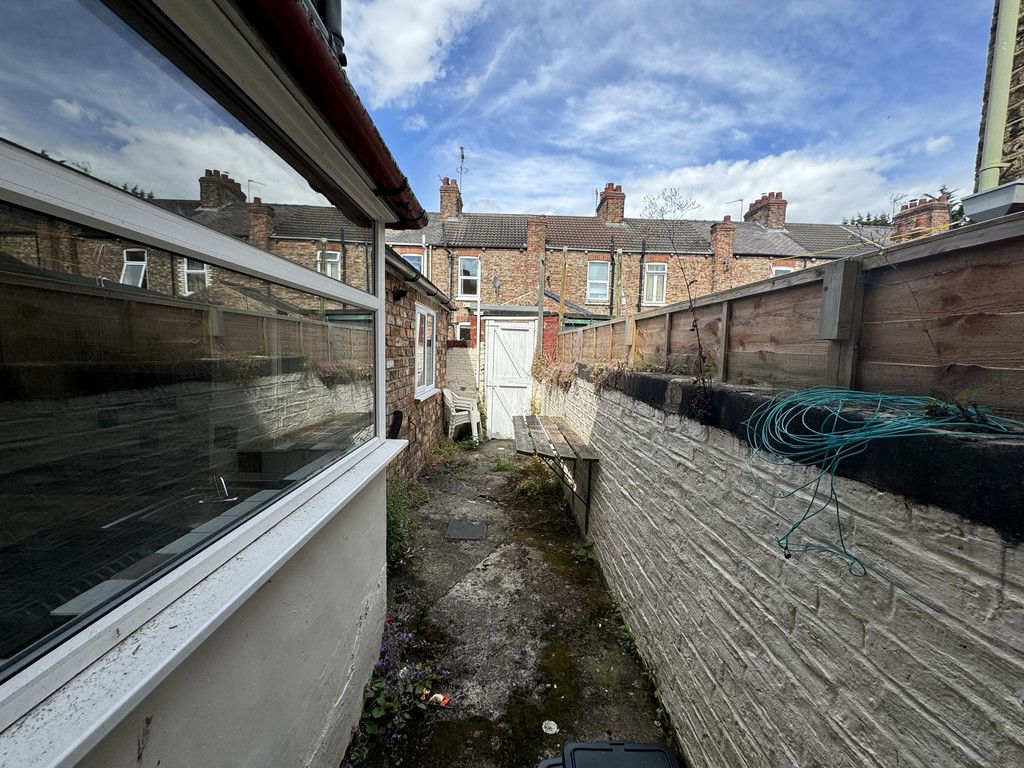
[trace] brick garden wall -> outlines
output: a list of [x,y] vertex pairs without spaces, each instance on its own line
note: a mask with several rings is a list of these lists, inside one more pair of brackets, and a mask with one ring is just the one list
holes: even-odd
[[[778,495],[796,488],[812,476],[805,468],[766,466],[750,474],[748,445],[734,434],[634,400],[623,393],[576,380],[568,393],[540,385],[543,414],[565,415],[601,455],[594,482],[589,534],[600,564],[632,628],[640,652],[656,672],[663,700],[690,766],[724,768],[776,766],[967,766],[1006,767],[1024,765],[1024,660],[1018,650],[1024,626],[1024,553],[996,532],[953,513],[839,477],[836,482],[850,548],[936,608],[927,608],[878,575],[853,576],[842,559],[814,552],[785,559],[774,541],[801,515],[809,499],[805,490],[790,498],[771,498],[757,484]],[[808,524],[817,540],[835,545],[835,513],[826,512]]]

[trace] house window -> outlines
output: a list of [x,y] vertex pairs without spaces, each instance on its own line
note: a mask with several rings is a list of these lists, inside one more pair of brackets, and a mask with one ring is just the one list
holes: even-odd
[[609,297],[609,261],[589,261],[588,266],[587,289],[587,301],[592,302],[600,302],[607,301]]
[[421,399],[432,393],[435,388],[435,339],[436,313],[417,303],[416,305],[415,364],[415,395],[417,399]]
[[123,252],[124,263],[120,280],[121,284],[139,287],[146,287],[147,250],[143,249],[125,249]]
[[462,322],[457,324],[456,333],[456,339],[460,341],[471,341],[472,337],[471,324],[468,322]]
[[479,282],[480,260],[478,257],[459,257],[459,293],[458,298],[464,299],[471,298],[476,298],[480,297]]
[[645,264],[644,289],[643,304],[660,305],[665,303],[666,299],[667,269],[667,264],[663,263],[654,262]]
[[318,271],[334,279],[338,280],[342,280],[341,267],[341,251],[325,250],[318,251],[317,262],[317,267]]
[[[19,87],[3,88],[4,116],[0,126],[0,229],[46,234],[10,256],[34,269],[0,269],[5,325],[4,372],[0,414],[0,556],[6,580],[0,593],[0,681],[36,662],[47,669],[49,651],[114,610],[141,616],[166,597],[159,611],[207,576],[197,574],[224,552],[208,545],[227,536],[226,550],[238,546],[239,531],[273,516],[294,517],[316,487],[380,445],[383,331],[381,211],[365,212],[345,195],[373,199],[363,181],[337,181],[329,198],[344,210],[324,202],[304,241],[320,240],[328,226],[337,229],[327,242],[343,242],[356,283],[338,282],[226,233],[238,231],[239,204],[180,209],[177,200],[149,200],[117,189],[126,179],[159,193],[167,167],[189,168],[228,203],[246,201],[240,183],[195,165],[193,126],[201,126],[240,167],[263,162],[273,166],[277,202],[306,206],[310,182],[258,141],[285,116],[252,111],[253,126],[241,124],[189,80],[99,3],[62,3],[58,25],[50,8],[19,4],[18,25],[0,25],[0,50],[11,54],[8,79]],[[77,660],[121,643],[108,631],[61,648]],[[108,141],[112,130],[145,142],[130,169],[117,165],[120,149]],[[62,78],[36,78],[39,51],[59,53],[67,68]],[[433,315],[424,324],[421,376],[433,386]],[[334,144],[310,131],[301,157],[328,157]],[[97,289],[96,275],[119,273],[123,284],[148,287],[148,292]],[[331,168],[303,166],[320,184],[335,178]],[[76,160],[91,160],[95,176],[75,170]],[[50,157],[45,148],[68,147],[66,157]],[[147,110],[120,110],[117,105],[146,102]],[[59,677],[75,665],[62,662],[50,674]],[[117,92],[88,85],[115,82]],[[273,86],[290,94],[290,82]],[[113,167],[117,177],[100,178]]]
[[200,291],[206,288],[209,284],[209,269],[207,264],[198,260],[186,258],[184,270],[185,274],[185,290],[186,294],[192,294]]
[[795,271],[795,267],[781,266],[773,266],[772,271],[772,277],[776,277],[784,275]]
[[406,253],[401,255],[401,257],[418,271],[423,272],[423,265],[422,267],[423,257],[421,253]]

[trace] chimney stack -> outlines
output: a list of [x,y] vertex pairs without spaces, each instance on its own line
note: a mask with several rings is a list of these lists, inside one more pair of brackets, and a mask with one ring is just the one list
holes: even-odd
[[606,223],[622,223],[624,217],[625,195],[622,191],[622,187],[609,182],[601,192],[596,211],[597,219]]
[[456,180],[444,176],[440,189],[440,214],[442,220],[449,220],[461,218],[463,207],[461,193]]
[[949,196],[945,194],[938,198],[923,198],[911,200],[907,203],[902,205],[900,211],[893,216],[893,224],[896,230],[892,237],[893,242],[903,242],[908,240],[926,236],[948,228],[949,222]]
[[748,210],[744,215],[744,222],[758,224],[768,229],[784,229],[786,224],[786,214],[787,202],[782,196],[782,192],[770,192],[762,195],[760,199],[750,204]]
[[233,180],[225,173],[215,170],[206,169],[204,176],[199,178],[200,190],[200,209],[216,209],[234,203],[246,203],[246,195],[242,190],[241,185]]
[[252,203],[249,207],[248,236],[249,243],[264,250],[269,250],[270,240],[274,227],[274,209],[267,205],[263,204],[261,198],[255,197]]
[[716,222],[711,225],[710,240],[715,262],[728,265],[733,259],[736,224],[732,222],[731,215],[726,215],[722,222]]

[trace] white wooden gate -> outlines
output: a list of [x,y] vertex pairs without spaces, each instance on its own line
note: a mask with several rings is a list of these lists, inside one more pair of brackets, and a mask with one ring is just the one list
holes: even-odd
[[485,381],[486,393],[487,433],[490,438],[509,439],[513,437],[512,416],[529,414],[533,380],[531,371],[536,339],[536,319],[487,319],[485,323],[486,353]]

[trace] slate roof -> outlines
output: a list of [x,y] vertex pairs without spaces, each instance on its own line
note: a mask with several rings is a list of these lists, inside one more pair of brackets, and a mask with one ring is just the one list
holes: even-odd
[[[614,248],[638,254],[644,244],[648,253],[671,253],[711,254],[710,236],[713,220],[671,220],[655,221],[628,217],[619,224],[607,224],[592,216],[547,215],[546,220],[547,247],[604,252]],[[758,224],[734,221],[736,226],[733,252],[738,256],[839,258],[876,251],[886,240],[887,230],[880,228],[790,222],[782,230],[770,230]],[[526,214],[464,213],[458,220],[442,220],[439,213],[429,213],[429,224],[421,230],[387,230],[385,238],[388,244],[420,245],[425,236],[427,244],[459,247],[520,249],[526,247],[528,221],[533,217]],[[353,222],[332,206],[271,204],[275,214],[273,236],[282,238],[368,240],[370,230]],[[248,234],[248,203],[235,203],[214,210],[198,208],[198,201],[158,200],[159,205],[228,235],[244,239]]]

